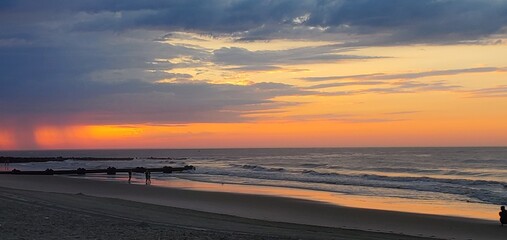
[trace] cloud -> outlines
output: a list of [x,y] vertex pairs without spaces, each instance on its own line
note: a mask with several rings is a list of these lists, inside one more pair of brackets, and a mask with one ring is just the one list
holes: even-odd
[[479,98],[486,98],[503,97],[507,97],[507,85],[500,85],[495,87],[489,88],[485,88],[467,91],[464,92],[468,94],[469,94],[470,97]]
[[[456,85],[451,85],[443,81],[424,82],[410,81],[396,81],[398,82],[384,83],[375,83],[372,85],[383,84],[388,85],[384,87],[369,88],[354,90],[324,92],[317,93],[318,95],[325,96],[339,96],[352,95],[373,93],[384,94],[412,93],[420,92],[437,91],[455,91],[463,87]],[[361,85],[363,84],[350,84],[352,86]],[[309,89],[317,89],[311,87]]]
[[[264,82],[245,86],[226,84],[212,84],[204,82],[160,83],[138,82],[116,82],[112,83],[94,82],[69,82],[64,87],[69,93],[62,92],[56,96],[50,96],[54,93],[45,93],[50,86],[36,88],[41,93],[36,96],[34,92],[13,94],[9,96],[3,94],[0,103],[0,110],[7,119],[10,115],[25,118],[36,118],[53,122],[63,122],[68,121],[75,122],[108,124],[155,123],[221,122],[246,121],[242,114],[261,109],[275,109],[285,104],[276,102],[270,99],[280,96],[297,95],[306,95],[311,93],[300,90],[290,85]],[[15,105],[9,104],[16,101],[20,102]],[[31,101],[23,100],[27,98]],[[79,115],[79,119],[74,118]]]
[[507,71],[507,68],[487,67],[483,67],[479,68],[452,69],[444,70],[426,71],[420,72],[408,73],[396,74],[376,73],[370,74],[352,75],[336,76],[314,77],[308,77],[300,78],[303,80],[311,82],[327,81],[336,80],[348,79],[363,80],[385,80],[408,79],[414,79],[427,77],[455,75],[473,73],[481,73]]
[[296,48],[284,50],[258,51],[251,51],[245,48],[231,47],[224,47],[217,50],[213,51],[213,57],[212,61],[218,64],[224,65],[245,66],[256,66],[298,64],[310,64],[328,62],[334,62],[348,60],[356,60],[378,58],[378,57],[341,54],[341,52],[350,50],[348,49],[339,48],[335,45],[324,45],[326,46]]
[[254,71],[252,72],[267,71],[271,71],[280,70],[284,69],[282,67],[266,65],[246,65],[248,66],[234,67],[230,68],[226,68],[226,70],[234,71],[247,72]]
[[402,79],[412,79],[428,77],[439,76],[460,75],[458,74],[477,73],[492,72],[501,71],[506,71],[507,68],[484,67],[480,68],[476,68],[458,69],[442,70],[430,71],[411,73],[397,74],[381,75],[373,76],[373,79],[383,80]]
[[[282,117],[271,115],[274,113],[280,113],[278,112],[267,112],[262,118],[267,119],[274,121],[283,122],[291,122],[295,121],[299,122],[308,121],[329,121],[347,123],[377,123],[397,121],[404,121],[407,119],[401,119],[385,117],[374,117],[365,115],[355,114],[315,114],[293,115],[286,115],[286,114]],[[257,114],[263,114],[262,112]]]
[[123,12],[122,18],[111,18],[117,23],[104,26],[104,21],[89,21],[82,24],[89,24],[91,29],[103,27],[110,29],[154,28],[167,31],[182,30],[201,32],[215,32],[219,34],[232,34],[243,40],[258,40],[288,38],[317,38],[321,35],[354,34],[360,44],[387,45],[405,43],[447,43],[482,38],[489,35],[502,32],[507,23],[507,5],[504,1],[456,0],[437,1],[433,0],[387,0],[383,1],[371,0],[299,1],[264,1],[254,0],[232,1],[207,1],[203,3],[199,1],[156,1],[152,3],[140,3],[131,0],[121,4],[104,3],[92,10],[84,10],[99,12]]
[[481,39],[496,34],[505,33],[504,29],[507,24],[507,2],[498,0],[487,1],[481,0],[359,0],[304,0],[300,1],[238,0],[229,1],[211,0],[204,2],[195,0],[149,1],[125,0],[121,2],[110,0],[64,1],[42,0],[38,1],[21,0],[17,1],[3,1],[0,10],[3,15],[0,19],[7,24],[16,22],[33,23],[44,21],[58,22],[65,21],[68,28],[77,31],[123,31],[143,29],[157,30],[166,32],[181,31],[200,33],[212,33],[218,36],[227,35],[243,41],[279,39],[305,39],[338,40],[350,45],[358,46],[412,44],[417,43],[444,44],[457,43]]
[[465,40],[478,39],[497,33],[502,33],[507,21],[506,9],[507,5],[506,1],[454,0],[437,1],[433,0],[389,0],[383,1],[369,0],[351,1],[325,1],[312,11],[310,19],[305,24],[310,25],[329,27],[328,31],[339,32],[344,30],[338,27],[345,27],[349,33],[366,36],[378,36],[368,39],[362,38],[357,45],[391,45],[417,43],[454,43]]
[[320,84],[307,87],[304,89],[319,89],[335,87],[355,86],[359,86],[378,85],[385,84],[385,82],[381,81],[364,81],[360,82],[340,82],[336,83]]
[[461,88],[461,86],[455,85],[450,85],[444,81],[424,82],[426,83],[411,81],[402,81],[398,82],[390,84],[392,85],[388,87],[376,88],[372,88],[363,90],[359,90],[358,93],[379,93],[383,94],[402,93],[424,92],[427,91],[448,91],[455,90]]

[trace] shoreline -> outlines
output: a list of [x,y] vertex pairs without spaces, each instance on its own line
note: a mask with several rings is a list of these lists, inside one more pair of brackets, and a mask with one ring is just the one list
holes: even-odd
[[500,228],[498,223],[493,221],[431,215],[356,208],[337,206],[313,201],[280,197],[236,193],[210,192],[140,185],[84,179],[49,176],[0,176],[0,187],[34,191],[70,194],[82,194],[93,197],[119,199],[146,204],[184,209],[243,218],[274,222],[279,222],[331,228],[340,230],[347,229],[374,232],[395,233],[413,236],[452,239],[503,239],[507,232],[507,228]]
[[[178,176],[162,179],[152,179],[152,186],[200,191],[249,194],[300,199],[345,207],[391,211],[411,213],[476,219],[480,220],[497,221],[496,216],[497,206],[467,202],[447,202],[440,200],[420,200],[391,197],[367,196],[354,195],[336,192],[332,192],[308,188],[300,188],[288,186],[263,185],[259,185],[236,183],[224,183],[200,181]],[[86,175],[85,179],[123,183],[127,181],[127,177],[117,176],[112,178],[102,175]],[[134,178],[133,184],[144,185],[144,179],[140,178]]]

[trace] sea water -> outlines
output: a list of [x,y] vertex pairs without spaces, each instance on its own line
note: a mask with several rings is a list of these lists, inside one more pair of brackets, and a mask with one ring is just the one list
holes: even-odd
[[[463,203],[472,206],[496,206],[507,204],[507,148],[497,147],[486,148],[319,148],[243,149],[119,150],[35,151],[0,152],[0,156],[53,157],[133,157],[131,161],[91,161],[69,160],[58,162],[24,163],[12,163],[3,168],[23,170],[68,169],[84,168],[89,169],[113,167],[119,168],[132,167],[153,167],[194,165],[197,170],[171,174],[152,173],[152,178],[158,182],[171,181],[176,178],[194,182],[278,187],[296,189],[302,189],[339,194],[343,196],[362,197],[366,199],[380,197],[388,199],[400,199],[406,202],[412,201],[433,203],[438,202],[458,206]],[[109,176],[94,174],[85,177],[101,180],[125,181],[125,175]],[[134,183],[142,183],[144,175],[134,174]]]

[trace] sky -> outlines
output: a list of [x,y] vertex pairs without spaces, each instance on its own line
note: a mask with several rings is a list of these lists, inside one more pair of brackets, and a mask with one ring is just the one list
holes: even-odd
[[0,5],[0,150],[45,149],[291,147],[492,146],[507,146],[507,2],[503,0],[223,0],[121,0],[1,0]]

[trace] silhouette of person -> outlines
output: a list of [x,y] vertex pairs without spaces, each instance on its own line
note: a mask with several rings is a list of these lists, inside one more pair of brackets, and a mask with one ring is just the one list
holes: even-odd
[[132,172],[131,168],[128,172],[128,182],[130,185],[131,182]]
[[4,170],[7,170],[5,171],[9,170],[9,166],[10,160],[6,159],[8,160],[5,160],[4,165]]
[[507,224],[507,210],[506,212],[505,206],[501,206],[501,211],[499,213],[500,218],[500,222],[502,226],[505,224]]
[[151,184],[151,172],[148,170],[146,170],[145,173],[146,184],[149,185],[147,184]]

